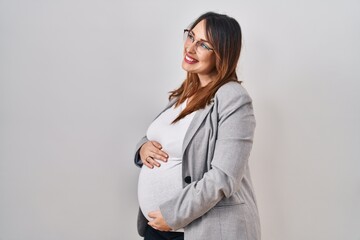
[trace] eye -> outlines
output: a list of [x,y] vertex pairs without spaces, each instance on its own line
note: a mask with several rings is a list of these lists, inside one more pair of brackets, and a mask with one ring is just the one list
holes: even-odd
[[193,43],[194,41],[195,40],[193,35],[190,33],[188,33],[188,39],[190,39]]
[[210,50],[211,49],[206,43],[202,42],[199,43],[199,44],[201,48],[202,48],[206,50]]

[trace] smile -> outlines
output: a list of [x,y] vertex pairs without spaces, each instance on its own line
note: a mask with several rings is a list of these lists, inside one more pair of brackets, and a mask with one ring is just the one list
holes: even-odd
[[198,60],[192,58],[187,55],[186,54],[184,59],[185,61],[186,62],[190,64],[193,64],[198,62]]

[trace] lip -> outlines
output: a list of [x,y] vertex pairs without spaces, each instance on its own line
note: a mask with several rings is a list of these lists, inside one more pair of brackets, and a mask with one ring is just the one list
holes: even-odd
[[184,61],[189,64],[194,64],[198,62],[199,62],[199,61],[193,58],[186,54],[185,53]]

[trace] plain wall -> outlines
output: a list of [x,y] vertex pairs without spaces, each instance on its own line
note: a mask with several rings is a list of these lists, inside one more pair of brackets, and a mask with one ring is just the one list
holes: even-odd
[[253,99],[257,125],[250,165],[261,218],[263,240],[302,240],[306,239],[329,240],[360,240],[360,70],[360,28],[359,1],[286,1],[280,0],[262,1],[138,1],[82,0],[48,1],[0,0],[0,240],[59,240],[140,239],[136,232],[138,168],[132,163],[136,142],[142,137],[151,121],[166,104],[169,91],[179,86],[186,74],[181,68],[182,52],[182,31],[199,15],[210,10],[228,14],[238,20],[243,30],[244,47],[239,68],[239,76]]

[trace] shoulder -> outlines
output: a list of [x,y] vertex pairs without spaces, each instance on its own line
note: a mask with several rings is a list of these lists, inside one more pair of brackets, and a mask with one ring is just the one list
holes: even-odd
[[217,91],[214,97],[214,101],[217,103],[219,109],[230,108],[238,108],[245,104],[251,104],[252,100],[247,91],[239,82],[231,81],[221,86]]

